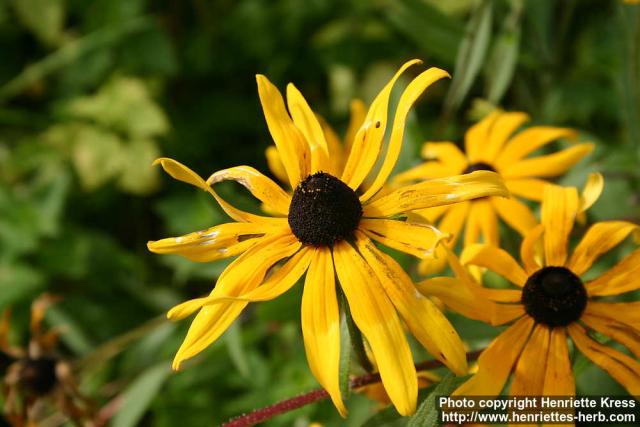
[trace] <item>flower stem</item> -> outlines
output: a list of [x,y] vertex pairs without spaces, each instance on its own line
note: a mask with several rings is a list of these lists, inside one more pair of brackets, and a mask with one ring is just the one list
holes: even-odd
[[[304,394],[278,402],[272,405],[257,409],[247,414],[236,417],[221,426],[223,427],[249,427],[265,421],[277,416],[316,402],[330,398],[328,394],[324,389],[316,389]],[[381,381],[379,373],[372,373],[356,377],[350,380],[349,385],[352,390],[358,389],[367,385],[377,383]],[[435,360],[430,360],[419,363],[415,365],[417,371],[422,371],[436,368],[442,366],[442,362]],[[468,360],[476,360],[484,349],[468,353]]]

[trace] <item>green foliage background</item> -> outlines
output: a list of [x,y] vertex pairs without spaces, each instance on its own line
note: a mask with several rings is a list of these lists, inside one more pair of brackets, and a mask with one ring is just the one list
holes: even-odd
[[[561,181],[581,186],[588,172],[603,171],[606,192],[590,212],[590,219],[639,219],[640,100],[640,7],[616,1],[432,0],[237,0],[0,0],[0,308],[14,307],[13,339],[27,342],[28,306],[44,290],[64,297],[47,315],[48,324],[62,329],[63,352],[81,365],[83,390],[103,404],[122,392],[124,404],[111,422],[118,427],[135,425],[184,426],[215,425],[233,416],[316,387],[305,360],[299,327],[300,287],[276,301],[252,306],[225,336],[176,375],[169,372],[169,363],[189,323],[170,324],[159,320],[171,305],[209,292],[225,262],[199,265],[176,257],[148,254],[146,241],[205,228],[226,220],[219,208],[206,194],[165,177],[149,165],[159,155],[173,157],[205,176],[224,167],[247,164],[267,172],[264,150],[271,142],[258,101],[254,75],[262,72],[283,90],[288,81],[295,82],[315,110],[344,132],[350,99],[358,96],[368,102],[399,64],[416,57],[452,72],[453,81],[437,83],[418,105],[410,121],[400,168],[416,164],[421,141],[449,138],[460,142],[466,128],[494,105],[528,112],[535,123],[574,127],[597,144],[597,151]],[[375,405],[355,394],[349,401],[350,418],[343,422],[328,402],[309,406],[271,421],[268,425],[360,425],[374,414]],[[619,387],[594,366],[577,359],[582,371],[578,385],[581,392],[620,392]],[[471,347],[483,346],[495,333],[494,329],[452,316]],[[240,206],[259,208],[245,193],[224,187],[223,194]]]

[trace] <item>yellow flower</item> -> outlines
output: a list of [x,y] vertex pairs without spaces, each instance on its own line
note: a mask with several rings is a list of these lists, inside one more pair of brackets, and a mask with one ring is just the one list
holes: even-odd
[[[377,163],[386,130],[389,98],[393,85],[405,69],[421,61],[407,62],[376,97],[356,135],[340,178],[327,172],[331,167],[327,145],[321,126],[299,91],[291,83],[287,88],[288,112],[280,92],[263,76],[257,75],[258,89],[265,117],[292,190],[291,196],[268,178],[249,166],[240,166],[215,172],[207,181],[176,161],[164,158],[157,161],[173,177],[209,192],[234,221],[184,236],[148,243],[149,250],[159,253],[177,253],[196,261],[207,261],[239,255],[222,273],[210,295],[180,304],[168,313],[169,318],[177,320],[198,312],[174,361],[174,368],[203,350],[218,338],[250,302],[274,299],[289,289],[306,273],[301,309],[304,346],[312,373],[329,394],[342,415],[346,414],[338,383],[339,355],[339,312],[334,279],[336,275],[348,303],[355,323],[369,344],[378,364],[382,382],[397,410],[406,416],[415,410],[418,380],[401,321],[426,349],[456,373],[466,374],[466,361],[462,342],[443,314],[426,298],[422,297],[400,265],[377,248],[371,239],[393,248],[421,257],[427,257],[444,236],[435,227],[396,219],[408,211],[481,197],[508,194],[498,174],[485,171],[407,186],[381,196],[377,194],[389,176],[400,152],[407,115],[415,100],[434,82],[449,75],[443,70],[431,68],[419,74],[404,90],[394,116],[386,152],[371,184],[362,195],[355,192]],[[210,186],[223,180],[236,180],[278,216],[267,217],[244,212],[225,202]]]
[[[524,238],[521,247],[522,267],[505,251],[494,246],[478,244],[466,248],[461,258],[462,263],[487,268],[508,280],[514,287],[510,289],[482,289],[481,295],[492,300],[491,304],[483,303],[485,312],[492,312],[491,323],[498,325],[513,322],[480,356],[478,373],[453,393],[459,395],[496,395],[500,393],[513,370],[514,374],[509,393],[513,395],[575,395],[575,385],[567,342],[567,334],[578,350],[607,372],[633,395],[640,395],[640,364],[637,359],[640,355],[640,302],[613,302],[607,297],[637,290],[640,286],[640,249],[637,249],[609,270],[592,280],[581,279],[598,258],[625,240],[630,234],[638,232],[638,225],[624,221],[609,221],[599,222],[590,227],[569,257],[567,248],[574,221],[581,208],[576,189],[548,185],[544,191],[541,224],[533,228]],[[591,338],[590,332],[597,332],[627,347],[635,358]],[[465,314],[470,308],[452,292],[447,296],[449,306]],[[429,285],[427,280],[420,289],[427,292]],[[477,316],[477,312],[470,311],[471,316]]]
[[[590,143],[577,144],[556,153],[534,157],[527,156],[558,138],[575,138],[575,132],[571,129],[542,126],[531,127],[514,134],[529,118],[526,114],[519,112],[505,112],[496,110],[466,131],[463,153],[453,142],[428,142],[423,145],[422,154],[428,161],[395,177],[394,182],[401,183],[432,178],[440,178],[480,170],[496,171],[502,176],[507,187],[514,196],[534,201],[540,201],[544,186],[548,183],[543,179],[562,175],[595,147]],[[464,246],[479,242],[481,234],[484,243],[499,245],[498,217],[522,235],[536,225],[536,219],[526,204],[516,198],[507,198],[490,197],[449,206],[422,210],[417,213],[432,223],[437,223],[440,230],[453,236],[448,247],[454,247],[464,227]],[[440,271],[447,261],[443,246],[436,251],[436,262],[421,262],[420,270],[423,275]]]

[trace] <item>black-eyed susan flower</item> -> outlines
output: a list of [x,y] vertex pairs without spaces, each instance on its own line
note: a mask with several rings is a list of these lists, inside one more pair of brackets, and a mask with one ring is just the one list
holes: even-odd
[[[487,268],[501,276],[514,286],[510,289],[483,288],[482,296],[491,299],[493,303],[484,305],[486,311],[491,313],[492,323],[498,325],[514,322],[492,342],[479,358],[477,373],[454,393],[460,395],[498,395],[513,372],[513,379],[509,391],[510,395],[575,395],[575,382],[569,356],[568,337],[574,344],[575,348],[607,372],[633,395],[640,394],[640,346],[638,340],[640,332],[640,302],[613,302],[607,297],[640,289],[640,250],[636,250],[606,272],[591,280],[582,279],[596,260],[638,230],[638,225],[624,221],[606,221],[596,223],[589,228],[570,255],[567,250],[570,234],[581,205],[576,189],[548,185],[544,191],[541,224],[533,228],[524,238],[521,247],[522,266],[503,250],[491,245],[472,245],[464,251],[461,259],[463,263]],[[634,357],[600,342],[591,335],[594,331],[625,346]],[[453,293],[447,295],[440,295],[464,314],[470,309]],[[429,280],[420,289],[429,290]]]
[[[174,361],[174,369],[207,347],[224,332],[249,302],[273,299],[288,290],[306,273],[301,308],[304,345],[311,370],[319,382],[328,392],[341,414],[347,413],[339,391],[339,315],[335,276],[348,302],[353,320],[367,341],[376,360],[383,384],[392,402],[401,414],[411,414],[415,409],[418,385],[417,375],[401,321],[426,349],[456,373],[466,374],[466,361],[462,343],[451,325],[430,301],[419,294],[408,276],[392,258],[379,250],[371,239],[393,248],[421,257],[428,256],[444,235],[433,227],[398,219],[401,215],[412,210],[464,201],[472,198],[508,194],[498,175],[487,171],[425,182],[399,188],[384,195],[377,194],[391,173],[401,148],[406,117],[413,103],[434,82],[448,75],[443,70],[431,68],[419,74],[403,92],[394,115],[387,147],[378,169],[374,171],[382,150],[387,121],[389,97],[395,82],[406,69],[420,61],[407,62],[376,97],[357,131],[344,167],[338,176],[331,174],[330,155],[321,125],[298,90],[292,84],[287,87],[287,109],[280,93],[264,76],[257,76],[258,90],[267,123],[292,191],[291,195],[252,167],[242,166],[216,172],[206,181],[178,162],[164,158],[157,161],[173,177],[209,192],[234,221],[184,236],[148,243],[149,250],[159,253],[176,253],[197,261],[207,261],[239,255],[223,272],[209,296],[188,301],[173,308],[167,316],[176,320],[198,312]],[[235,180],[244,186],[275,215],[267,217],[241,211],[223,200],[210,186],[223,180]],[[355,191],[370,173],[375,176],[363,194]]]
[[4,414],[13,426],[30,426],[39,425],[54,412],[60,412],[77,424],[91,422],[92,415],[90,402],[80,394],[69,363],[57,354],[58,332],[54,330],[43,331],[42,322],[47,308],[55,299],[46,293],[32,302],[30,324],[31,338],[26,349],[11,345],[9,341],[10,317],[9,311],[4,311],[0,326],[0,367],[3,377]]
[[[593,149],[594,145],[590,143],[578,143],[555,153],[538,156],[529,156],[535,151],[558,139],[576,137],[576,132],[570,129],[544,126],[534,126],[515,133],[528,120],[528,116],[521,112],[504,112],[497,109],[468,130],[465,135],[464,152],[453,142],[428,142],[423,145],[422,155],[427,161],[395,177],[394,182],[403,183],[424,179],[441,178],[481,170],[495,171],[502,176],[509,191],[517,197],[506,198],[490,197],[453,205],[421,210],[417,212],[430,222],[436,224],[441,231],[452,234],[448,247],[454,247],[461,235],[465,246],[482,241],[486,243],[499,246],[498,218],[524,236],[537,223],[529,207],[518,198],[540,202],[547,178],[556,177],[563,174]],[[420,270],[424,275],[442,270],[447,260],[443,246],[437,252],[435,261],[421,262]]]

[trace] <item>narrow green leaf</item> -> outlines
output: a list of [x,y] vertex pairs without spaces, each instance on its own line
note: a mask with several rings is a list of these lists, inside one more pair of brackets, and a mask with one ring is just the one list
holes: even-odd
[[111,425],[114,427],[132,427],[139,424],[138,423],[151,403],[158,393],[171,372],[169,362],[164,361],[144,371],[122,394],[123,403],[120,409],[114,417]]
[[250,376],[250,371],[249,366],[242,343],[242,338],[241,329],[238,322],[234,322],[227,330],[224,337],[228,352],[232,362],[240,374],[247,380]]
[[351,316],[347,301],[343,294],[340,292],[344,316],[346,320],[347,328],[350,336],[351,346],[360,366],[366,371],[370,373],[373,372],[373,367],[366,353],[362,334],[355,324]]
[[343,400],[347,400],[349,398],[351,390],[349,386],[349,377],[351,366],[351,350],[352,346],[346,317],[343,312],[341,316],[340,329],[340,351],[339,374],[339,384],[341,393]]
[[491,31],[493,7],[493,2],[485,0],[481,2],[468,23],[465,37],[459,47],[451,85],[445,101],[444,109],[449,114],[453,113],[461,104],[468,93],[484,62],[491,37]]
[[431,393],[426,398],[419,407],[414,415],[410,419],[406,427],[435,427],[439,426],[438,420],[437,399],[442,396],[449,396],[454,390],[468,379],[468,377],[456,377],[450,373],[442,379]]

